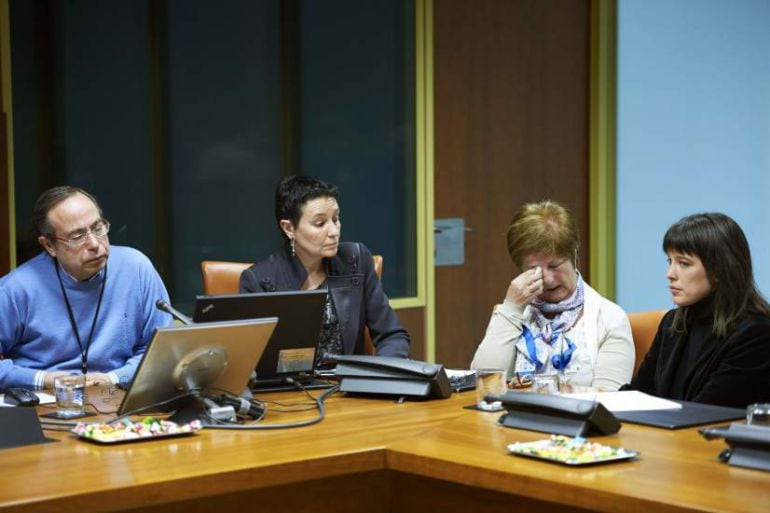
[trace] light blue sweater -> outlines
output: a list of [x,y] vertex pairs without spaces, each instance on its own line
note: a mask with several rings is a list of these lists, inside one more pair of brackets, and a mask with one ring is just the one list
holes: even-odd
[[[80,350],[69,318],[52,257],[43,252],[0,279],[0,390],[15,386],[36,389],[41,388],[45,371],[62,370],[80,371],[82,367]],[[172,324],[171,316],[156,309],[156,299],[168,300],[167,291],[149,259],[136,249],[111,245],[107,268],[107,280],[100,312],[88,354],[88,371],[110,373],[113,380],[125,384],[130,382],[156,327]],[[104,270],[88,281],[76,281],[64,271],[61,275],[83,345],[87,344],[104,274]]]

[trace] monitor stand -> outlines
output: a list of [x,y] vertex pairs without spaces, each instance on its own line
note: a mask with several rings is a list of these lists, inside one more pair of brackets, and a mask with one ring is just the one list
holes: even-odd
[[[226,428],[240,423],[232,404],[222,405],[217,398],[201,395],[200,391],[195,391],[186,396],[179,399],[174,403],[175,412],[166,419],[181,425],[187,423],[198,420],[204,428]],[[251,398],[251,393],[247,388],[240,398]],[[218,412],[214,410],[221,410]]]
[[180,399],[176,402],[177,407],[175,411],[167,420],[180,424],[185,424],[198,419],[204,427],[208,427],[206,406],[201,396],[196,393]]

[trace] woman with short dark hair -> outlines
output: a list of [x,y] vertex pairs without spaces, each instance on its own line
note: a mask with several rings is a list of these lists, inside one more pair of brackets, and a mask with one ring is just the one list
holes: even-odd
[[321,364],[324,354],[359,354],[364,352],[364,326],[369,328],[377,355],[408,358],[410,350],[410,337],[391,308],[381,283],[375,272],[372,254],[362,243],[340,241],[341,227],[337,188],[309,176],[290,176],[282,180],[277,187],[275,197],[275,216],[278,227],[285,239],[284,247],[241,273],[240,292],[268,292],[325,288],[329,291],[320,342],[317,364]]
[[770,306],[758,290],[754,282],[749,246],[743,231],[733,219],[721,213],[701,213],[683,218],[668,229],[663,240],[663,249],[668,259],[667,277],[672,298],[677,307],[665,315],[649,351],[631,384],[632,388],[667,398],[729,406],[744,407],[750,403],[770,400]]
[[628,318],[619,306],[604,298],[584,282],[577,268],[578,235],[573,217],[565,207],[553,201],[524,204],[516,213],[508,230],[507,238],[509,253],[520,274],[510,282],[503,304],[494,311],[483,340],[477,349],[471,368],[505,368],[509,377],[524,382],[536,374],[557,374],[569,385],[615,391],[630,379],[634,364],[634,350]]

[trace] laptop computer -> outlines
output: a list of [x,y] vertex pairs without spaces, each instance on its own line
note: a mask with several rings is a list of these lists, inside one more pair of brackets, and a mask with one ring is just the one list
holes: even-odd
[[250,385],[254,392],[295,389],[295,385],[287,381],[287,377],[307,388],[319,388],[331,386],[328,382],[314,379],[314,365],[317,352],[327,294],[326,290],[216,295],[197,295],[193,321],[197,323],[266,317],[278,317],[279,322],[265,350],[256,367],[256,378]]

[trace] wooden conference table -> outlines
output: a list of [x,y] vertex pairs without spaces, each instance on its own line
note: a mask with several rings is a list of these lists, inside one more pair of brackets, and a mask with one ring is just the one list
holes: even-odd
[[[357,511],[385,512],[482,511],[598,511],[613,512],[770,511],[770,473],[732,467],[717,461],[716,456],[725,446],[724,441],[705,441],[694,428],[670,431],[625,423],[619,434],[595,440],[640,451],[639,460],[579,468],[568,467],[507,455],[506,444],[543,438],[543,434],[500,427],[496,423],[499,414],[475,412],[461,407],[474,401],[473,391],[442,400],[396,403],[388,399],[364,399],[335,395],[327,401],[327,418],[319,424],[302,428],[252,432],[205,430],[194,436],[108,446],[94,445],[62,432],[45,432],[60,442],[1,450],[0,510],[16,512],[169,511],[199,512],[220,511],[334,512]],[[286,422],[315,416],[315,412],[270,414],[264,422]],[[263,394],[262,399],[302,401],[302,393]],[[90,396],[99,395],[117,406],[115,399],[103,390]]]

